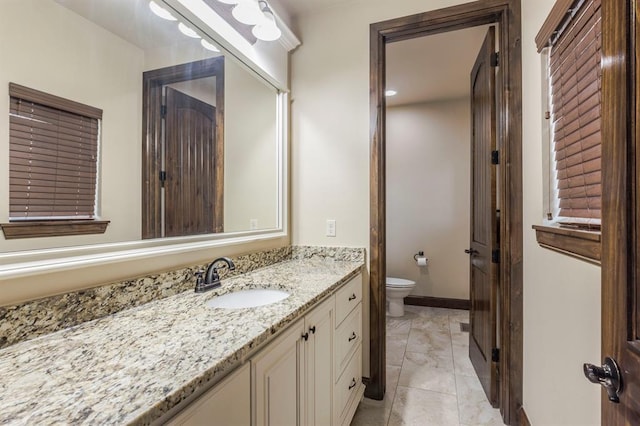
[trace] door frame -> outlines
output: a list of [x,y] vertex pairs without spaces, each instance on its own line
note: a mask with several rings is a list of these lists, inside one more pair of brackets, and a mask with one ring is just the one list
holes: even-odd
[[223,232],[222,225],[223,216],[224,146],[224,56],[215,57],[183,64],[143,72],[142,153],[142,239],[157,238],[162,237],[161,208],[161,196],[162,184],[160,180],[162,135],[162,86],[169,84],[183,81],[216,76],[216,134],[214,167],[216,171],[216,195],[215,204],[216,232]]
[[500,227],[500,263],[499,304],[501,317],[500,326],[501,345],[500,350],[500,390],[498,398],[502,416],[506,424],[516,424],[522,405],[522,373],[523,347],[522,324],[523,304],[522,295],[523,273],[522,265],[523,239],[522,214],[522,96],[521,9],[520,0],[480,0],[473,2],[371,24],[370,30],[370,277],[370,375],[366,390],[366,397],[381,400],[386,390],[386,321],[385,317],[386,235],[386,163],[385,154],[386,106],[384,94],[386,61],[385,48],[387,43],[493,23],[498,24],[500,64],[496,78],[497,122],[497,137],[501,168],[499,179],[501,216]]

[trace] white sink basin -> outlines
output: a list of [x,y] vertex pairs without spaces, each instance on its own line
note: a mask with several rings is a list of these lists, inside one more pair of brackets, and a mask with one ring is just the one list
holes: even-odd
[[287,298],[291,295],[285,291],[270,289],[252,289],[248,290],[244,290],[228,293],[214,298],[207,303],[207,306],[214,308],[237,309],[242,308],[249,308],[263,306],[278,302]]

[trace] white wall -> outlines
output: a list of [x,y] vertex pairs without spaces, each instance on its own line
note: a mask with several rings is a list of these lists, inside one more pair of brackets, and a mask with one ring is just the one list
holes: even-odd
[[[303,43],[292,55],[293,122],[292,145],[293,240],[298,244],[343,245],[369,247],[369,25],[375,22],[466,2],[453,0],[435,0],[427,2],[419,0],[355,0],[340,7],[302,16],[297,23]],[[534,46],[534,38],[554,0],[522,0],[523,50],[524,240],[524,406],[533,425],[583,425],[599,423],[599,389],[580,376],[583,361],[600,361],[600,281],[599,268],[538,247],[531,225],[542,222],[541,97],[540,58]],[[324,221],[328,218],[337,219],[337,237],[324,237]],[[365,374],[369,369],[365,360]]]
[[[469,257],[463,250],[469,245],[470,196],[470,99],[460,99],[409,105],[387,108],[386,172],[387,194],[387,275],[417,281],[412,295],[462,299],[469,299]],[[412,256],[420,250],[424,251],[429,260],[427,267],[418,267]]]
[[278,191],[278,157],[276,131],[276,90],[238,66],[233,60],[227,58],[225,65],[225,154],[224,232],[250,230],[250,220],[257,220],[257,229],[275,228],[277,224],[277,199],[275,195]]
[[524,239],[524,406],[533,425],[600,425],[600,389],[587,382],[582,373],[582,362],[600,362],[601,322],[600,291],[600,268],[593,265],[538,247],[531,225],[542,223],[543,213],[542,138],[541,60],[536,51],[534,38],[553,4],[552,0],[526,0],[523,4],[522,16],[527,18],[523,24],[523,119]]

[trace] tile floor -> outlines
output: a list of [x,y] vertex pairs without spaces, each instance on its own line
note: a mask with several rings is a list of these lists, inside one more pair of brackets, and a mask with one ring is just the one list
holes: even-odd
[[360,403],[351,426],[394,426],[398,425],[443,426],[458,426],[503,425],[499,411],[490,407],[468,356],[468,333],[461,331],[460,322],[469,322],[468,311],[411,306],[405,306],[405,317],[399,318],[387,317],[387,392],[383,401],[365,399]]

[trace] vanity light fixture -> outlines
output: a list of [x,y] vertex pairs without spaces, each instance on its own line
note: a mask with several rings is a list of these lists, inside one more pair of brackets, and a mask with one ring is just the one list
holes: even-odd
[[280,38],[282,34],[276,23],[274,14],[266,2],[261,0],[259,3],[262,13],[264,17],[261,22],[254,26],[252,30],[252,33],[257,39],[265,41],[274,41]]
[[201,45],[206,49],[215,52],[220,52],[220,50],[214,45],[208,41],[204,39],[201,39]]
[[395,96],[397,93],[397,91],[390,89],[385,91],[385,96],[389,97],[391,96]]
[[154,1],[150,1],[149,6],[152,12],[159,17],[166,20],[172,21],[176,21],[177,19],[168,11],[164,8],[160,6],[155,2]]
[[232,13],[233,17],[240,22],[249,25],[256,25],[260,23],[265,17],[261,10],[258,0],[242,0],[233,8]]
[[201,38],[199,34],[197,33],[192,29],[181,22],[180,22],[178,26],[179,30],[185,35],[192,38]]

